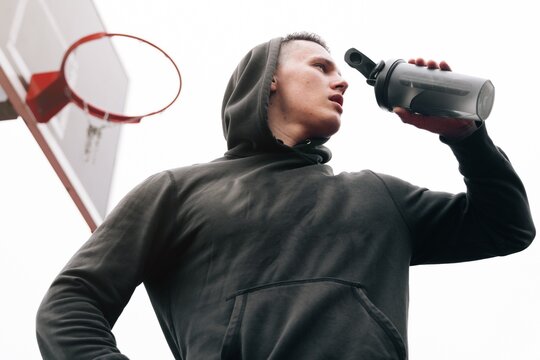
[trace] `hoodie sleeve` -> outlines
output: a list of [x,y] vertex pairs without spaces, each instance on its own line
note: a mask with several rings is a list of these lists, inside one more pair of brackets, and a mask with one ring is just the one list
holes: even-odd
[[176,198],[174,182],[169,172],[162,172],[151,177],[131,191],[120,203],[69,262],[54,281],[45,296],[37,313],[36,330],[39,347],[44,359],[128,359],[117,348],[111,329],[136,288],[152,270],[153,265],[166,244],[166,239],[171,236],[175,222],[171,210]]
[[452,194],[432,191],[414,186],[395,178],[384,175],[381,176],[410,230],[413,251],[411,261],[411,265],[460,262],[505,255],[523,250],[531,243],[535,236],[535,229],[532,219],[524,186],[503,151],[495,146],[489,137],[483,123],[477,131],[465,139],[452,144],[448,143],[459,163],[459,169],[464,178],[467,189],[466,193]]

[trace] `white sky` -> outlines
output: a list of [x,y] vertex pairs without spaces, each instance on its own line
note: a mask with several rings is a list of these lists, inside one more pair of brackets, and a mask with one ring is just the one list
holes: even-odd
[[[209,161],[223,154],[226,145],[221,133],[220,110],[223,91],[230,74],[242,56],[252,47],[273,37],[300,30],[316,31],[327,40],[334,56],[350,85],[345,101],[342,130],[328,144],[334,155],[331,164],[336,172],[370,169],[395,175],[416,184],[439,190],[455,192],[465,189],[455,161],[449,149],[433,135],[405,126],[394,115],[378,109],[372,89],[366,85],[362,76],[343,62],[343,55],[348,48],[355,47],[375,60],[421,56],[449,62],[454,71],[491,79],[496,88],[495,104],[487,124],[491,137],[509,156],[527,188],[534,217],[538,226],[540,203],[538,161],[540,153],[537,137],[540,130],[536,108],[540,78],[538,67],[540,25],[534,3],[523,0],[505,2],[457,0],[443,4],[420,0],[400,1],[256,1],[95,0],[107,30],[137,35],[157,43],[175,59],[182,72],[183,88],[179,101],[163,115],[145,119],[140,125],[125,125],[118,159],[111,203],[115,204],[128,190],[151,174],[164,169]],[[409,330],[410,357],[415,360],[448,359],[540,359],[540,265],[538,244],[534,243],[527,251],[512,256],[464,264],[414,267],[411,271]],[[0,157],[2,173],[0,180],[0,274],[3,287],[0,310],[0,358],[19,359],[39,359],[34,332],[34,319],[37,308],[50,283],[69,258],[90,235],[88,228],[24,123],[20,120],[0,122]],[[114,329],[119,348],[132,359],[172,359],[142,286],[136,292]]]

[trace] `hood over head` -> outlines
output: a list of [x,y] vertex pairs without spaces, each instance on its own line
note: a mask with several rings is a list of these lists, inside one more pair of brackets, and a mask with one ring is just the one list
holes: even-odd
[[268,108],[271,82],[277,66],[279,52],[283,38],[278,37],[255,47],[244,56],[231,76],[224,95],[222,106],[222,122],[224,135],[227,142],[228,150],[226,155],[238,157],[242,157],[264,152],[280,152],[293,151],[317,163],[325,163],[331,159],[331,150],[321,145],[329,139],[306,139],[305,143],[300,144],[291,148],[278,141],[273,135],[268,125]]

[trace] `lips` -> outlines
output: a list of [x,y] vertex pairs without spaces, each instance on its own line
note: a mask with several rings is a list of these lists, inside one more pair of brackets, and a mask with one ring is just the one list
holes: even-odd
[[330,101],[338,103],[341,106],[343,106],[343,96],[339,94],[335,94],[329,98]]

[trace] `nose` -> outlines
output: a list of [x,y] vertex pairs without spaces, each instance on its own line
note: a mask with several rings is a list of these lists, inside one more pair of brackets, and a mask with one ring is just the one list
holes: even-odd
[[335,89],[340,91],[342,95],[344,94],[348,87],[349,86],[346,80],[340,75],[338,75],[338,76],[334,82],[332,84],[332,89]]

